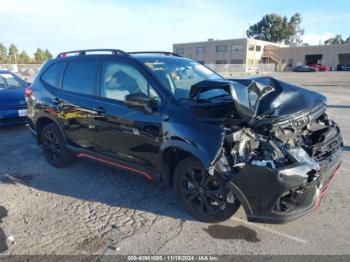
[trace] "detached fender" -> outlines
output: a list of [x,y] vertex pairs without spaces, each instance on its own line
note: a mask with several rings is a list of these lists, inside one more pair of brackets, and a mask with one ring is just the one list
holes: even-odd
[[160,148],[160,154],[163,158],[166,151],[171,148],[176,148],[189,153],[200,160],[204,167],[204,168],[209,170],[214,164],[220,153],[222,148],[224,137],[222,128],[218,127],[218,126],[203,122],[194,120],[192,123],[186,123],[171,121],[163,123],[164,141]]

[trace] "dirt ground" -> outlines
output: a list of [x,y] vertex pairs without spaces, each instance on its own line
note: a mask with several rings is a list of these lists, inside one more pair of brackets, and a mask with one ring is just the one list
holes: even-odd
[[272,225],[247,223],[242,208],[232,219],[219,224],[206,224],[193,220],[178,204],[171,189],[166,188],[158,181],[150,182],[139,176],[122,172],[87,160],[77,160],[69,168],[57,169],[49,165],[44,158],[40,148],[35,142],[26,127],[0,128],[0,251],[2,255],[17,254],[187,254],[350,254],[350,208],[349,204],[350,192],[350,72],[321,72],[319,73],[273,73],[274,77],[289,82],[299,84],[322,93],[328,98],[328,113],[341,126],[345,143],[344,158],[341,172],[322,203],[321,208],[293,222],[283,225]]

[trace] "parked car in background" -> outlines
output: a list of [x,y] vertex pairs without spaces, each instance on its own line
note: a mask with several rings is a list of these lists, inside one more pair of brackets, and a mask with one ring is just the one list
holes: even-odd
[[316,68],[303,65],[299,65],[299,66],[294,67],[293,71],[296,72],[314,72],[319,71]]
[[338,65],[337,67],[337,71],[350,71],[350,64],[346,65]]
[[323,65],[314,64],[310,64],[309,67],[315,68],[317,72],[318,71],[323,72],[327,71],[331,71],[331,68],[329,66]]
[[0,70],[0,126],[19,125],[27,123],[27,107],[25,97],[25,88],[29,86],[29,83],[7,70]]
[[317,207],[337,174],[341,161],[343,142],[339,127],[326,114],[326,98],[318,93],[268,77],[245,79],[226,79],[200,63],[168,52],[139,52],[127,53],[120,50],[108,50],[103,49],[66,52],[44,64],[27,93],[29,126],[49,163],[56,167],[65,167],[76,157],[83,157],[139,174],[150,180],[157,176],[168,186],[172,186],[179,201],[192,216],[206,222],[222,221],[232,216],[242,204],[249,221],[256,222],[282,223],[306,214]]

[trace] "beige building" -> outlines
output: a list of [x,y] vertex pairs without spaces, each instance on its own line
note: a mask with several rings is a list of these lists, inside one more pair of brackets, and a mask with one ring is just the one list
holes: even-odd
[[263,62],[268,62],[269,58],[273,57],[278,60],[281,60],[289,66],[306,65],[314,64],[327,65],[335,68],[339,65],[346,65],[350,64],[350,43],[345,44],[331,45],[305,46],[295,47],[277,48],[271,47],[267,48],[264,52],[264,58]]
[[185,43],[173,45],[173,51],[178,54],[198,61],[203,64],[216,65],[228,64],[239,65],[244,65],[244,71],[248,71],[253,70],[262,64],[276,64],[276,71],[283,71],[289,66],[316,64],[328,65],[335,68],[339,64],[345,65],[350,63],[350,44],[322,46],[308,46],[292,47],[282,44],[247,38],[241,38],[243,39],[217,40],[210,39],[204,42]]
[[282,47],[284,45],[258,40],[246,38],[241,39],[219,40],[208,39],[208,41],[191,43],[175,44],[173,46],[174,52],[178,54],[198,61],[205,64],[247,64],[253,66],[257,65],[262,59],[265,46]]

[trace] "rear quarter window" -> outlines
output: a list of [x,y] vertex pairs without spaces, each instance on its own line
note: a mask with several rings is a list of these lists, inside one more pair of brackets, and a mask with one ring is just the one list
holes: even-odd
[[97,69],[97,64],[96,60],[86,60],[82,61],[71,61],[68,65],[65,72],[63,80],[63,90],[78,93],[90,95],[94,94],[94,88],[96,79]]
[[42,80],[43,81],[53,87],[58,88],[59,88],[59,84],[60,78],[63,72],[65,64],[64,62],[57,62],[49,67],[43,74],[41,78]]

